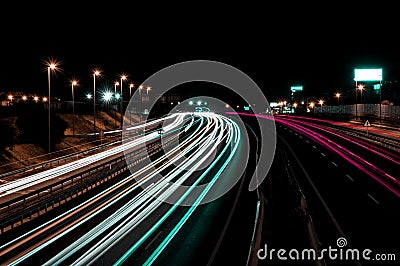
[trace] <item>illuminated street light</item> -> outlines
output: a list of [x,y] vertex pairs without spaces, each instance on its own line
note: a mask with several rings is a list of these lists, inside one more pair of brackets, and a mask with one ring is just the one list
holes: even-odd
[[315,103],[314,102],[310,102],[309,107],[312,108],[314,107]]
[[112,99],[112,95],[114,95],[110,92],[105,92],[103,95],[103,100],[107,102],[108,102]]
[[33,98],[36,103],[39,101],[39,97],[38,96],[34,96]]
[[293,107],[296,108],[297,108],[298,104],[297,103],[293,103]]
[[[51,151],[51,94],[50,77],[51,71],[53,71],[57,70],[57,64],[55,61],[51,61],[47,63],[48,67],[47,66],[48,78],[48,148],[49,154]],[[44,102],[44,97],[43,100]]]
[[48,98],[47,97],[43,97],[42,100],[43,102],[47,102],[48,100]]
[[11,102],[13,99],[13,95],[8,95],[8,98]]
[[356,82],[356,121],[358,118],[358,109],[357,111],[358,104],[357,100],[358,90],[360,90],[362,96],[362,92],[364,88],[365,87],[361,84],[357,85],[357,80]]
[[27,96],[23,95],[25,96],[22,96],[22,100],[25,101],[27,100]]
[[92,97],[92,96],[89,92],[87,95],[86,93],[86,98],[89,99],[93,98]]
[[324,102],[321,98],[319,101],[319,103],[321,106],[321,108]]
[[114,84],[114,93],[118,92],[116,91],[116,87],[120,85],[120,84],[117,80]]
[[341,96],[341,95],[338,91],[335,95],[336,99],[337,98],[339,104],[339,100]]
[[76,80],[72,80],[71,82],[72,98],[72,104],[73,118],[72,116],[73,120],[73,136],[75,136],[75,109],[74,92],[74,86],[76,86],[78,84]]
[[95,70],[93,73],[94,86],[93,87],[93,113],[94,117],[93,121],[93,132],[95,135],[96,129],[96,118],[95,120],[96,112],[96,93],[95,95],[96,87],[96,76],[100,75],[100,71],[99,70]]
[[132,88],[134,88],[134,84],[132,82],[129,87],[130,91],[130,97],[131,99],[132,92]]
[[127,78],[127,76],[123,74],[122,76],[121,74],[120,85],[120,94],[121,98],[120,103],[120,118],[121,128],[122,130],[123,122],[123,113],[122,115],[123,109],[122,111],[123,107],[123,89],[122,91],[123,80],[126,80]]

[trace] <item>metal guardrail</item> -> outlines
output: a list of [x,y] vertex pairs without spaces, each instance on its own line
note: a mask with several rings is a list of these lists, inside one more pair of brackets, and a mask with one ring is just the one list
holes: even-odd
[[[143,161],[143,158],[138,158],[127,166],[124,154],[112,160],[62,180],[28,193],[22,195],[9,201],[0,204],[0,234],[24,223],[26,219],[31,220],[79,195],[121,174],[126,171],[131,167]],[[160,151],[161,147],[156,142],[141,149],[128,154],[128,158],[132,158],[149,149],[148,154],[151,156]],[[164,142],[163,145],[169,145],[177,138],[173,136]],[[106,169],[107,170],[94,177],[92,176],[96,174]],[[41,203],[35,205],[36,201]]]
[[92,152],[96,151],[100,149],[104,149],[108,147],[116,144],[120,142],[121,141],[114,141],[116,142],[111,142],[94,147],[86,150],[73,153],[55,158],[44,162],[25,167],[15,170],[1,174],[0,173],[0,178],[2,178],[13,175],[18,174],[32,170],[40,169],[44,169],[46,166],[50,166],[50,167],[54,164],[60,165],[62,161],[66,162],[67,160],[72,158],[74,157],[78,157],[81,155],[85,155]]

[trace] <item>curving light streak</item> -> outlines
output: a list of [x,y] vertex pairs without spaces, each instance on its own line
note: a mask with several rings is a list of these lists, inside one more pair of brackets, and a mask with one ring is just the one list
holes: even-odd
[[[318,143],[322,146],[335,153],[357,168],[362,171],[388,190],[398,197],[400,197],[400,190],[398,186],[400,185],[400,180],[397,179],[383,170],[364,159],[360,156],[342,146],[325,136],[317,132],[307,128],[302,125],[305,125],[304,121],[298,122],[297,120],[296,122],[281,118],[275,116],[275,121],[279,123],[283,124],[288,127],[299,133],[308,137]],[[265,115],[259,114],[254,114],[240,113],[240,115],[256,116],[267,119],[271,119],[270,117]],[[367,148],[367,145],[364,145],[363,148]]]
[[[213,114],[198,114],[187,113],[178,115],[170,127],[164,127],[165,132],[180,131],[183,123],[186,123],[182,134],[189,135],[177,145],[153,162],[154,165],[159,165],[155,171],[150,165],[139,169],[128,177],[69,211],[43,225],[0,247],[0,255],[2,250],[16,248],[27,240],[45,234],[42,240],[35,244],[20,255],[10,260],[7,265],[15,265],[28,259],[56,241],[69,236],[71,232],[80,226],[90,221],[125,198],[129,198],[128,202],[124,204],[113,213],[64,249],[46,263],[45,265],[55,265],[64,262],[81,249],[85,252],[71,265],[87,265],[95,262],[129,233],[136,229],[151,215],[156,212],[161,212],[160,207],[165,205],[160,199],[178,195],[180,200],[175,205],[171,205],[153,225],[140,238],[121,259],[124,260],[129,256],[158,228],[162,225],[166,218],[173,214],[179,204],[188,198],[195,187],[203,182],[207,174],[213,169],[217,169],[216,173],[200,194],[196,196],[194,203],[174,229],[157,249],[157,254],[153,254],[152,261],[156,258],[192,213],[229,163],[234,155],[240,140],[240,133],[239,128],[231,119]],[[193,180],[193,173],[198,170],[203,163],[211,157],[222,144],[222,150],[209,166],[202,172],[201,176]],[[176,166],[161,179],[156,178],[157,173],[167,169],[172,165]],[[189,182],[188,189],[183,193],[177,192],[177,186]],[[157,132],[153,132],[141,138],[148,140],[158,136]],[[52,234],[46,236],[45,231],[55,231],[48,228],[54,227],[58,229]],[[228,157],[222,160],[222,155],[226,153],[232,147]],[[70,221],[60,229],[61,221]],[[188,127],[192,127],[196,124],[195,130],[188,131]],[[197,124],[194,116],[201,116]],[[147,187],[142,192],[138,189],[143,186]],[[132,184],[133,178],[137,181]],[[184,118],[189,115],[189,120]]]
[[[76,161],[32,175],[0,185],[0,197],[2,197],[50,180],[51,180],[80,169],[102,160],[138,146],[158,137],[158,133],[154,132],[120,145],[110,149],[85,158],[80,159]],[[164,127],[164,131],[168,131],[183,121],[182,119],[185,114],[174,114],[170,117],[154,120],[150,124],[160,123],[166,119],[176,117],[172,124]],[[144,124],[139,126],[137,126],[142,128],[148,126],[148,124]]]
[[376,146],[370,143],[358,138],[354,137],[332,130],[325,126],[318,125],[300,120],[296,116],[295,118],[289,117],[285,117],[281,118],[277,118],[276,120],[282,120],[280,119],[292,121],[295,123],[301,123],[302,125],[306,125],[320,130],[330,134],[341,138],[353,144],[363,148],[371,152],[376,154],[385,159],[390,161],[395,164],[400,165],[400,156],[389,151]]

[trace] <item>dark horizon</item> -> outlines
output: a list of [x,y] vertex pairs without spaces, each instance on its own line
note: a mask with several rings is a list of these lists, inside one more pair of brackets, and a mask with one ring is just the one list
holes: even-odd
[[[71,17],[57,13],[53,28],[49,26],[48,17],[21,11],[18,16],[25,21],[22,27],[9,20],[3,36],[0,71],[0,91],[25,90],[39,90],[43,93],[47,93],[47,78],[46,67],[43,61],[53,58],[60,60],[63,72],[51,79],[61,90],[70,88],[69,80],[74,77],[80,79],[83,87],[90,89],[92,85],[92,69],[99,66],[107,79],[117,81],[120,74],[126,73],[134,83],[139,84],[156,72],[173,64],[191,60],[213,60],[228,64],[242,71],[255,81],[269,99],[290,95],[290,85],[302,85],[306,93],[317,94],[327,91],[345,90],[354,86],[353,69],[363,67],[383,68],[383,79],[389,81],[400,80],[400,63],[399,42],[391,28],[394,24],[393,17],[384,12],[371,13],[359,11],[363,18],[356,19],[350,10],[336,6],[332,12],[327,11],[302,13],[300,9],[287,10],[283,8],[283,16],[278,20],[264,17],[256,13],[250,18],[245,16],[238,19],[230,15],[226,17],[215,11],[205,20],[194,21],[200,16],[193,15],[169,16],[157,19],[156,28],[146,24],[145,16],[143,21],[129,15],[130,8],[127,13],[100,19],[102,12],[95,12],[97,16],[91,16],[83,10],[76,10]],[[181,23],[190,22],[190,30],[184,30]]]

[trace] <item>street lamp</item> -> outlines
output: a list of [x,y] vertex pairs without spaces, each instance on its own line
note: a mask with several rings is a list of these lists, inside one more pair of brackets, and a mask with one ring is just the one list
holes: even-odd
[[93,131],[94,135],[96,131],[96,121],[95,117],[96,115],[96,96],[95,92],[96,88],[96,76],[100,75],[100,71],[99,70],[95,70],[93,73],[94,84],[93,89],[93,113],[94,117],[93,122],[94,120],[93,127]]
[[120,85],[120,84],[117,80],[114,85],[114,94],[116,94],[116,87]]
[[123,116],[122,112],[123,106],[123,93],[122,88],[123,80],[126,80],[127,78],[127,76],[123,74],[122,76],[121,74],[120,90],[120,117],[121,129],[122,131],[123,121]]
[[73,122],[73,136],[75,136],[75,109],[74,92],[74,86],[76,86],[78,84],[76,80],[72,80],[71,84],[72,94],[72,104],[73,118],[72,116]]
[[336,99],[337,98],[339,104],[339,100],[341,95],[338,91],[335,95]]
[[321,108],[324,102],[321,98],[319,101],[319,103],[321,106]]
[[51,94],[50,77],[51,72],[53,69],[53,71],[57,69],[57,65],[56,62],[52,62],[52,61],[48,63],[47,71],[48,73],[48,148],[49,154],[51,151]]
[[360,90],[362,96],[362,91],[364,88],[365,87],[361,84],[357,85],[357,80],[356,82],[356,121],[358,118],[358,113],[357,106],[358,108],[357,98],[358,90]]
[[132,82],[129,87],[130,89],[130,98],[132,94],[132,88],[134,88],[134,84]]

